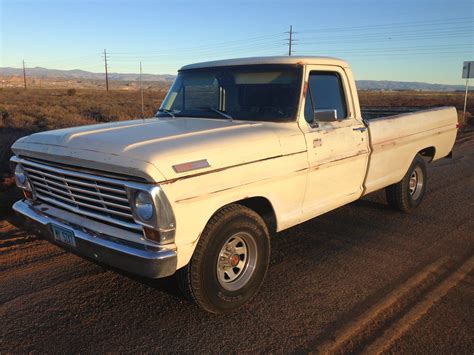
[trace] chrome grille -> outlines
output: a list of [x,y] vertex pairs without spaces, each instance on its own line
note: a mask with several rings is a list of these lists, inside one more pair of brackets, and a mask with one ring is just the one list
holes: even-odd
[[22,159],[21,163],[28,176],[33,188],[36,198],[50,204],[90,217],[129,228],[136,229],[142,228],[134,222],[125,186],[116,180],[65,169],[59,168]]

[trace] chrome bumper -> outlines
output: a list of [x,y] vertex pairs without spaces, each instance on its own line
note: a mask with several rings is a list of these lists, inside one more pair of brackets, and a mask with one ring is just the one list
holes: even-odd
[[[33,203],[25,200],[21,200],[16,202],[13,206],[13,210],[24,219],[27,224],[31,224],[40,231],[43,236],[51,242],[67,250],[79,255],[90,259],[131,273],[150,278],[159,278],[169,276],[175,273],[177,262],[176,252],[174,250],[149,246],[137,243],[119,239],[115,236],[109,236],[102,233],[95,232],[87,229],[85,225],[79,225],[58,217],[49,215],[44,212]],[[66,245],[56,241],[53,235],[51,227],[52,224],[65,228],[74,232],[76,247]]]

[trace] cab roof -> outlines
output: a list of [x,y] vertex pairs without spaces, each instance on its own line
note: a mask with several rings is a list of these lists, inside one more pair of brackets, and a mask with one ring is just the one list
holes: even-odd
[[304,65],[308,64],[321,65],[330,65],[344,67],[344,68],[349,67],[348,63],[342,60],[337,58],[317,56],[266,56],[264,57],[254,57],[220,60],[197,63],[184,66],[179,70],[185,70],[211,67],[230,66],[248,65],[271,64],[297,64]]

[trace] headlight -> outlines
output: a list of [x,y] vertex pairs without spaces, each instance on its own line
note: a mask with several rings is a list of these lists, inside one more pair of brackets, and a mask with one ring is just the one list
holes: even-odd
[[154,210],[154,205],[153,200],[150,194],[144,191],[137,191],[135,197],[135,210],[138,217],[144,221],[149,221],[153,218]]
[[16,185],[20,188],[24,189],[26,187],[27,183],[27,179],[24,171],[21,165],[19,164],[17,164],[15,168],[15,177]]
[[129,183],[127,190],[128,196],[131,203],[133,217],[135,222],[143,226],[144,237],[149,240],[161,245],[173,243],[176,229],[174,214],[170,204],[165,194],[159,185],[149,185]]

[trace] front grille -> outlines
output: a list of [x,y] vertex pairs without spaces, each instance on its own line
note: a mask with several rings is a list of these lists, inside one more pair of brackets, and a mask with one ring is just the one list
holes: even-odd
[[22,160],[21,164],[26,172],[32,185],[36,198],[42,201],[74,212],[79,214],[122,226],[127,228],[136,229],[141,228],[134,222],[125,186],[118,181],[75,171],[59,168],[26,160]]

